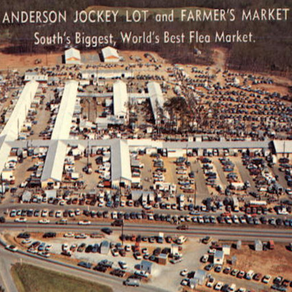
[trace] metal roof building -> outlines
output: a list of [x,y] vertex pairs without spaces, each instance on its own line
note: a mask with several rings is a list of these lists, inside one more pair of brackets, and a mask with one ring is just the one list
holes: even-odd
[[102,49],[102,54],[104,62],[118,62],[120,61],[120,57],[116,49],[109,46],[106,47]]
[[74,48],[71,48],[65,51],[65,63],[68,64],[80,64],[81,62],[81,58],[80,51]]
[[120,119],[126,119],[128,115],[127,113],[128,111],[127,105],[129,100],[129,96],[128,96],[126,84],[122,81],[118,80],[120,81],[116,81],[113,86],[113,111],[114,115]]
[[153,114],[154,116],[155,123],[158,123],[161,119],[165,118],[163,117],[169,118],[169,117],[168,113],[163,111],[164,100],[160,85],[156,82],[149,82],[147,85],[148,90]]
[[130,160],[129,149],[129,148],[128,144],[124,141],[122,140],[118,140],[112,145],[111,150],[111,175],[112,185],[119,186],[120,184],[121,183],[125,185],[130,185],[131,181],[132,181]]
[[11,150],[11,146],[7,143],[5,142],[6,136],[2,136],[1,138],[0,136],[0,154],[1,152],[0,161],[0,166],[1,176],[3,171],[5,169],[5,165],[7,161]]
[[67,82],[66,83],[62,98],[54,128],[51,138],[52,140],[67,139],[69,138],[70,130],[76,102],[77,94],[78,82],[73,80]]
[[9,119],[4,128],[1,134],[1,136],[3,136],[7,135],[6,140],[14,140],[18,139],[19,134],[21,130],[32,101],[33,100],[37,90],[39,83],[35,81],[29,81],[25,86],[21,93],[19,98]]
[[41,184],[43,188],[50,186],[57,188],[60,187],[60,182],[61,184],[64,162],[65,158],[67,149],[67,145],[60,141],[55,141],[49,148],[46,158],[41,178]]
[[47,83],[48,81],[48,75],[46,74],[41,74],[37,72],[26,72],[24,76],[24,82],[35,81],[42,83]]
[[224,261],[224,252],[221,250],[216,250],[216,251],[213,257],[213,262],[214,264],[218,264],[222,265]]
[[195,273],[195,277],[190,279],[190,283],[192,284],[196,287],[198,285],[203,285],[204,282],[207,276],[207,272],[203,270],[197,270]]
[[292,140],[274,140],[273,143],[274,149],[276,154],[288,154],[292,153]]
[[111,78],[133,78],[134,76],[133,70],[117,69],[109,69],[105,70],[103,69],[99,69],[97,72],[97,78],[102,78],[106,79]]

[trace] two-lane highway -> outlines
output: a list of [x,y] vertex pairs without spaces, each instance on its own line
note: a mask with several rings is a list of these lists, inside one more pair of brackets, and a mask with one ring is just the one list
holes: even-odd
[[[256,240],[254,239],[267,240],[272,239],[281,242],[292,242],[292,230],[284,228],[281,229],[276,227],[274,228],[248,227],[218,226],[208,226],[206,225],[190,226],[188,230],[178,230],[176,225],[156,224],[149,224],[141,223],[137,224],[133,223],[125,223],[123,230],[124,234],[139,234],[156,235],[160,232],[171,235],[186,235],[192,237],[199,237],[207,235],[222,239],[238,240],[239,239]],[[76,223],[68,223],[67,225],[45,224],[41,225],[36,223],[29,222],[25,223],[5,223],[0,225],[0,230],[21,230],[39,232],[40,230],[44,232],[50,231],[59,232],[66,232],[70,231],[75,232],[83,232],[87,233],[96,232],[105,227],[110,227],[116,232],[121,233],[121,227],[115,227],[111,226],[110,222],[103,222],[93,223],[87,226],[79,225]]]

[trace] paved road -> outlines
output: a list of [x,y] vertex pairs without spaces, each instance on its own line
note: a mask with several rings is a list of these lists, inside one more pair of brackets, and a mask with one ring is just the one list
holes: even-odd
[[212,160],[217,171],[217,173],[222,184],[223,189],[225,189],[229,184],[227,180],[224,172],[222,166],[217,157],[214,157]]
[[9,256],[9,252],[6,251],[1,248],[0,251],[0,282],[7,292],[18,292],[18,291],[15,285],[12,277],[10,272],[12,261],[11,262],[11,257]]
[[[264,229],[260,227],[236,227],[227,225],[215,226],[206,225],[190,226],[188,230],[177,230],[176,226],[159,224],[155,225],[143,224],[126,224],[124,228],[124,233],[135,234],[143,234],[158,235],[159,232],[172,235],[182,234],[193,237],[198,237],[208,235],[214,236],[221,239],[231,239],[229,240],[246,239],[251,240],[260,239],[265,240],[274,239],[275,241],[288,242],[292,242],[292,230],[285,228],[281,229],[275,228],[268,228]],[[108,224],[110,223],[102,222],[100,223],[96,223],[86,227],[70,224],[72,225],[67,225],[59,226],[52,224],[43,225],[42,228],[43,232],[49,231],[62,232],[66,232],[70,231],[75,232],[96,232],[99,228],[111,226]],[[0,230],[8,230],[35,231],[40,231],[40,225],[32,223],[20,224],[13,223],[13,224],[6,223],[0,225]],[[110,227],[116,232],[121,233],[121,227]]]
[[202,168],[197,160],[196,159],[194,163],[191,163],[191,169],[195,174],[196,192],[196,200],[195,205],[197,204],[201,204],[202,201],[210,196],[208,189],[205,182],[205,179]]
[[278,181],[281,186],[285,188],[289,188],[291,187],[288,187],[287,182],[284,177],[283,172],[282,173],[279,169],[279,163],[276,163],[272,168],[273,173],[278,176]]
[[251,186],[249,189],[249,191],[253,192],[257,192],[257,189],[256,189],[254,180],[253,180],[245,166],[239,161],[238,160],[234,160],[235,164],[238,169],[238,170],[243,182],[248,181],[250,182]]

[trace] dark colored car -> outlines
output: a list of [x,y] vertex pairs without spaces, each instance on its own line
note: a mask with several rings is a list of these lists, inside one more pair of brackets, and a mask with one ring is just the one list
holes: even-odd
[[113,232],[113,230],[109,228],[102,228],[101,231],[109,235],[111,235]]

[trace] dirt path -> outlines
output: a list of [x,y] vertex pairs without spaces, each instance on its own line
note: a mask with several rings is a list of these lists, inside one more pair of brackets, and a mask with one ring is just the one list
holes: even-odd
[[213,59],[215,64],[212,67],[212,68],[215,67],[214,69],[220,69],[222,71],[226,70],[225,69],[226,62],[227,58],[227,49],[221,48],[215,48],[213,54]]

